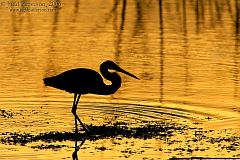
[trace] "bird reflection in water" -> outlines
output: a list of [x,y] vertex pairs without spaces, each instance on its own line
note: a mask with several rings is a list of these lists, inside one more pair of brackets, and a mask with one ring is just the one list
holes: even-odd
[[74,152],[72,154],[72,159],[74,160],[78,160],[78,152],[83,144],[84,144],[85,140],[86,139],[82,139],[82,141],[80,145],[78,147],[77,143],[77,139],[76,137],[75,143]]
[[[64,90],[70,93],[74,93],[74,99],[72,108],[72,112],[75,118],[75,130],[76,134],[78,133],[77,122],[79,122],[87,134],[88,133],[89,133],[88,129],[85,126],[80,119],[76,112],[77,110],[77,106],[81,95],[91,93],[91,94],[106,95],[114,94],[121,86],[121,77],[115,72],[109,72],[109,70],[114,70],[125,74],[131,77],[138,79],[137,77],[121,68],[116,64],[113,62],[109,60],[107,60],[101,64],[100,69],[102,76],[97,72],[93,70],[84,68],[79,68],[66,71],[58,75],[44,79],[44,83],[46,86],[50,86],[59,89]],[[106,79],[112,82],[112,84],[110,85],[106,85],[103,81],[102,75],[105,79]]]

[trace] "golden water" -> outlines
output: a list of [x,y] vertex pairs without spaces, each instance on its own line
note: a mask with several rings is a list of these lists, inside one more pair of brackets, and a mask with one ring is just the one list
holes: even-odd
[[[236,0],[211,0],[207,1],[201,0],[162,0],[157,1],[137,0],[102,1],[98,0],[64,0],[58,1],[57,10],[23,12],[10,10],[11,8],[20,9],[20,6],[10,6],[9,0],[0,4],[0,18],[1,22],[0,45],[0,109],[13,114],[10,118],[0,115],[0,133],[10,132],[31,133],[35,134],[51,131],[73,131],[74,123],[71,108],[73,96],[63,91],[43,86],[42,79],[62,72],[72,68],[82,67],[89,68],[99,71],[99,65],[105,60],[113,60],[121,67],[139,77],[139,81],[121,74],[123,86],[113,95],[109,96],[87,95],[82,96],[78,109],[78,113],[84,123],[98,125],[106,124],[113,121],[123,121],[139,125],[143,121],[169,121],[200,128],[206,131],[215,130],[207,136],[226,138],[235,136],[239,139],[235,142],[236,150],[228,150],[222,146],[228,146],[232,142],[222,142],[218,144],[212,144],[206,141],[188,142],[194,135],[191,131],[182,134],[177,134],[174,138],[182,141],[171,145],[165,141],[157,139],[142,140],[124,138],[120,140],[116,138],[99,140],[94,142],[86,141],[78,153],[79,159],[164,159],[174,157],[190,157],[194,156],[209,157],[240,157],[239,147],[240,113],[240,54],[239,50],[240,42],[240,2]],[[30,148],[31,144],[24,146],[0,144],[0,159],[70,159],[74,148],[66,147],[59,150],[38,150]],[[58,142],[70,146],[74,147],[74,142],[68,141],[66,142]],[[40,3],[49,4],[49,1],[34,1],[38,4]],[[29,6],[30,9],[38,9],[42,6]],[[103,146],[107,147],[104,151],[96,149]],[[187,149],[182,151],[175,150],[180,147]],[[203,147],[205,151],[195,150]],[[186,151],[195,148],[193,152]]]

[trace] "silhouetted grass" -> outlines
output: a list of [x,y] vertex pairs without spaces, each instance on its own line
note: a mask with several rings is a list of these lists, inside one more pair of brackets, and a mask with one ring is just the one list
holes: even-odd
[[50,143],[51,142],[62,141],[71,140],[69,141],[82,140],[82,139],[87,140],[94,141],[99,139],[112,138],[116,137],[121,138],[137,138],[144,139],[157,138],[164,139],[168,137],[172,136],[174,131],[185,130],[187,126],[181,126],[174,124],[159,123],[153,124],[147,124],[141,127],[129,128],[127,124],[126,125],[122,123],[116,123],[110,126],[106,125],[99,126],[89,125],[87,127],[90,133],[78,133],[76,136],[75,132],[49,132],[41,133],[37,135],[35,135],[27,133],[2,133],[2,138],[0,139],[1,143],[6,144],[17,144],[24,145],[31,142],[42,141]]
[[11,111],[8,111],[4,109],[0,109],[0,117],[7,118],[12,118],[12,114],[13,115]]
[[[102,139],[115,138],[119,140],[124,138],[147,139],[151,139],[153,138],[163,140],[169,145],[180,143],[186,144],[197,143],[204,143],[212,145],[213,144],[218,146],[220,150],[225,150],[230,152],[239,150],[239,143],[240,137],[236,136],[227,136],[211,137],[213,130],[205,131],[201,129],[197,128],[192,128],[185,125],[171,123],[159,122],[144,122],[144,125],[136,127],[131,127],[131,125],[123,122],[117,122],[110,125],[100,125],[102,126],[90,125],[86,126],[90,133],[81,133],[81,132],[76,135],[74,131],[70,132],[48,132],[40,133],[36,135],[28,133],[8,133],[2,133],[1,137],[0,142],[4,144],[17,145],[26,145],[32,142],[46,142],[39,145],[30,146],[31,148],[36,149],[49,149],[58,150],[65,147],[69,147],[69,146],[56,143],[53,142],[75,141],[84,142],[86,140],[90,141],[94,141]],[[184,152],[190,153],[195,152],[204,152],[209,150],[209,147],[205,147],[181,146],[176,146],[177,147],[171,150],[175,151]],[[193,136],[186,139],[176,139],[172,136],[183,135],[189,133]],[[102,151],[107,150],[109,148],[101,147],[97,147],[94,149]],[[170,138],[173,137],[173,139]]]
[[36,149],[51,149],[56,150],[60,149],[64,147],[68,147],[65,145],[57,145],[49,144],[51,145],[42,144],[41,145],[31,146],[31,148]]

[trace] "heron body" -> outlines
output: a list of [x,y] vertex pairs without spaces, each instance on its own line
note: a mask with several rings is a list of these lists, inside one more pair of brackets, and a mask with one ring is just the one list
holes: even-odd
[[[84,128],[86,132],[87,131],[86,127],[84,125],[81,121],[76,112],[78,103],[81,95],[92,93],[90,94],[107,95],[114,94],[121,86],[121,77],[115,72],[109,72],[109,70],[113,70],[124,73],[125,74],[134,78],[138,79],[137,77],[119,67],[118,65],[111,61],[106,61],[101,64],[100,69],[101,75],[97,72],[93,70],[84,68],[80,68],[69,70],[52,77],[46,78],[44,79],[44,83],[46,86],[50,86],[58,89],[65,90],[65,91],[70,93],[74,93],[74,100],[72,108],[72,113],[73,113],[75,117],[75,121],[76,133],[77,131],[77,122],[78,120],[83,127]],[[103,80],[102,75],[104,78],[112,82],[112,84],[110,85],[106,85]]]

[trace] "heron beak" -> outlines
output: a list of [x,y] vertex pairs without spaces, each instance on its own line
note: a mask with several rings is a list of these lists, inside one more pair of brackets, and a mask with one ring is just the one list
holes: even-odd
[[117,71],[121,72],[127,75],[136,79],[141,80],[139,78],[132,74],[119,67]]

